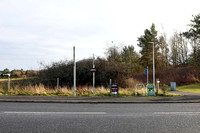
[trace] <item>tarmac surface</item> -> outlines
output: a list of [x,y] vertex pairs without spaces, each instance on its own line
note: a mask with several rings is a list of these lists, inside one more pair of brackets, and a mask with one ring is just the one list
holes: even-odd
[[169,93],[173,93],[182,95],[183,96],[164,97],[152,97],[154,96],[149,97],[145,96],[146,97],[139,96],[141,97],[79,97],[57,96],[14,96],[4,95],[0,96],[0,102],[28,102],[47,103],[89,103],[93,104],[98,103],[200,103],[200,94],[196,93],[191,93],[172,91],[167,92]]
[[199,133],[200,129],[200,103],[162,103],[134,104],[84,104],[77,104],[69,103],[71,104],[57,103],[33,103],[11,102],[0,102],[0,133],[67,133],[134,133]]

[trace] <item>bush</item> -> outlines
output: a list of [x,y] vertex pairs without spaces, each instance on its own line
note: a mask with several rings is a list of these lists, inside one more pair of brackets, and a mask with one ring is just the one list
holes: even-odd
[[[45,66],[45,69],[41,70],[39,73],[39,79],[41,83],[42,83],[46,86],[55,87],[57,83],[57,78],[59,78],[60,84],[61,87],[65,86],[72,87],[73,85],[73,62],[71,61],[63,61],[56,63],[52,63],[51,65]],[[126,78],[125,74],[123,72],[123,68],[121,65],[117,65],[107,61],[107,60],[99,58],[98,57],[95,61],[95,67],[97,70],[95,74],[95,85],[97,86],[101,86],[108,87],[109,85],[109,79],[111,78],[113,82],[119,84],[119,86],[124,87],[126,86],[125,80]],[[76,73],[76,79],[77,85],[88,85],[92,86],[92,72],[89,71],[92,67],[92,59],[86,59],[84,60],[78,61],[76,64],[77,68]]]
[[[165,85],[170,85],[170,82],[176,82],[177,86],[185,85],[193,83],[200,82],[200,70],[198,68],[191,66],[179,66],[175,67],[172,67],[168,69],[160,71],[157,71],[155,76],[156,76],[157,79],[158,77],[162,86]],[[144,83],[146,83],[146,75],[143,73],[139,73],[141,74],[137,74],[133,75],[133,78],[138,80]],[[152,78],[153,77],[152,72],[149,72],[149,83],[153,83]]]

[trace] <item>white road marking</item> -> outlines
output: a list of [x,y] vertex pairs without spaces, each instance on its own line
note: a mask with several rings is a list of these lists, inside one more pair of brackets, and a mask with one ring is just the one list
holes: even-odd
[[154,112],[154,114],[200,114],[200,112]]
[[4,114],[80,114],[95,115],[103,115],[107,113],[105,112],[4,112]]

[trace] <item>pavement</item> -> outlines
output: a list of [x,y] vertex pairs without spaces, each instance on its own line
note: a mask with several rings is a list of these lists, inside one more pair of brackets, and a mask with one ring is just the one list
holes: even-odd
[[173,93],[182,95],[183,96],[164,97],[152,97],[154,96],[149,97],[145,96],[146,97],[139,96],[141,97],[79,97],[57,96],[17,96],[1,95],[0,98],[0,102],[27,102],[46,103],[89,103],[93,104],[102,103],[200,103],[200,94],[195,93],[191,93],[172,91],[167,92],[169,93]]

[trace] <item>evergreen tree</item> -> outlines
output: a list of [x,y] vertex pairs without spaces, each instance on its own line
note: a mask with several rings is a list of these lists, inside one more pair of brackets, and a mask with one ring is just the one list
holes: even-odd
[[184,34],[181,34],[190,40],[190,42],[191,46],[192,44],[193,53],[191,54],[192,60],[191,58],[191,63],[196,65],[200,66],[200,13],[197,15],[193,15],[193,19],[191,20],[191,24],[189,24],[190,28],[188,31],[182,33]]
[[138,43],[139,41],[138,45],[141,49],[140,54],[141,52],[141,57],[140,61],[141,65],[145,68],[147,66],[149,66],[149,68],[152,68],[153,60],[152,62],[153,58],[153,44],[149,42],[154,42],[154,47],[155,61],[155,65],[157,61],[157,56],[159,56],[159,51],[158,53],[159,47],[159,46],[157,38],[157,32],[155,28],[155,24],[152,24],[151,28],[149,29],[151,30],[147,29],[144,31],[144,35],[142,35],[142,36],[138,38]]
[[133,72],[135,72],[139,71],[138,61],[139,57],[139,56],[136,52],[134,46],[130,45],[131,46],[127,46],[123,47],[123,48],[120,55],[125,68],[125,73],[128,75],[133,74]]

